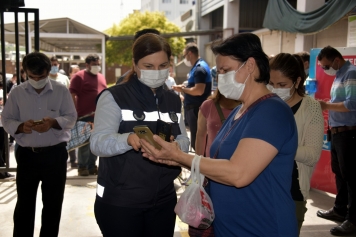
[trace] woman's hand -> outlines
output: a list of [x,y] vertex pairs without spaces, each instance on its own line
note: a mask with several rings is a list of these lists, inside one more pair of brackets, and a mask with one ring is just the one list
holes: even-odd
[[182,165],[178,162],[179,154],[182,153],[177,142],[167,142],[162,139],[158,136],[154,134],[153,139],[162,147],[160,151],[143,139],[140,139],[140,143],[142,146],[141,150],[143,156],[155,162],[173,166],[180,166]]
[[141,147],[141,145],[139,137],[134,133],[133,133],[129,135],[127,139],[127,141],[128,145],[132,146],[133,149],[137,151],[139,151],[139,150]]

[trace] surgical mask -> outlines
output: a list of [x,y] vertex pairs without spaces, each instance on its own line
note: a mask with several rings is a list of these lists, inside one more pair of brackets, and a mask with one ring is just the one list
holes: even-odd
[[325,73],[330,76],[335,76],[338,70],[333,69],[335,68],[330,67],[328,70],[324,70]]
[[95,75],[96,75],[100,72],[101,68],[100,66],[94,65],[95,66],[91,66],[90,72]]
[[142,83],[151,88],[157,88],[163,85],[168,77],[169,75],[169,68],[161,70],[142,70],[138,68],[140,70],[141,74],[140,78],[139,78],[141,82]]
[[226,98],[235,100],[239,100],[245,88],[245,84],[250,75],[251,74],[249,74],[244,83],[242,83],[236,82],[235,77],[236,73],[244,66],[246,62],[244,62],[240,68],[235,71],[231,71],[224,74],[219,74],[218,77],[218,88],[221,94],[225,96]]
[[331,76],[335,76],[338,70],[335,70],[332,66],[334,65],[335,59],[334,60],[332,64],[329,68],[329,69],[323,71],[328,75]]
[[185,57],[183,61],[184,63],[187,67],[192,67],[192,65],[190,61],[188,61]]
[[305,69],[305,74],[308,75],[309,71],[309,69]]
[[56,66],[52,66],[51,69],[50,74],[56,74],[58,71],[58,67]]
[[291,88],[274,88],[272,85],[268,84],[267,87],[271,92],[277,94],[282,100],[287,101],[292,97],[295,91],[295,89],[291,95],[290,90],[294,87],[295,83],[294,83]]
[[45,87],[48,82],[49,78],[48,80],[48,76],[47,78],[36,81],[33,79],[29,77],[29,80],[28,80],[31,86],[35,89],[41,89]]

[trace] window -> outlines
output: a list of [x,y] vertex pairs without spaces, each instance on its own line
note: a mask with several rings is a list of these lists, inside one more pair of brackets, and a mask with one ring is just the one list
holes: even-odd
[[165,16],[170,16],[171,15],[171,11],[165,11]]
[[180,4],[188,4],[189,2],[189,0],[180,0]]
[[162,3],[171,3],[171,0],[162,0]]

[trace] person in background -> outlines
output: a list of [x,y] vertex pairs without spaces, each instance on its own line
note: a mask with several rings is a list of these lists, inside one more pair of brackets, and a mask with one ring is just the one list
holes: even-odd
[[[5,136],[4,131],[1,120],[1,115],[3,108],[4,104],[3,97],[4,90],[3,92],[3,81],[1,73],[0,74],[0,167],[5,167],[6,161],[5,162],[4,140]],[[5,179],[10,178],[15,176],[7,172],[0,172],[0,179]]]
[[[218,89],[216,89],[213,95],[209,96],[207,100],[203,102],[199,110],[198,117],[198,121],[196,141],[195,148],[196,146],[196,154],[208,157],[211,157],[210,151],[211,145],[222,125],[233,109],[237,107],[240,103],[239,101],[227,98],[220,93]],[[212,226],[205,230],[199,229],[189,226],[188,232],[190,237],[214,237],[213,227]],[[205,188],[209,195],[209,188],[207,185]],[[215,74],[216,77],[216,71]]]
[[9,79],[6,83],[7,94],[9,94],[13,86],[15,88],[17,85],[17,74],[13,74],[12,78],[11,79],[10,81]]
[[[71,168],[74,169],[78,168],[77,157],[77,149],[73,149],[75,150],[70,150],[68,153],[70,158]],[[71,65],[69,69],[70,81],[76,73],[80,71],[80,69],[78,65]]]
[[[165,82],[166,85],[169,90],[172,90],[172,86],[175,86],[176,85],[175,78],[174,80],[175,73],[173,72],[173,68],[174,67],[170,66],[169,71],[169,75]],[[177,94],[178,94],[178,92],[174,92]]]
[[[146,29],[145,29],[138,31],[135,33],[133,43],[141,36],[147,33],[151,33],[155,34],[160,35],[160,32],[157,30],[152,28],[148,28]],[[130,74],[131,70],[126,71],[123,75],[119,77],[116,83],[117,84],[119,84],[124,81],[125,77]]]
[[[297,237],[298,233],[295,211],[295,206],[290,192],[294,159],[297,148],[297,130],[293,114],[289,106],[280,98],[265,88],[270,79],[268,57],[263,51],[259,37],[251,33],[241,33],[232,36],[218,43],[212,44],[212,50],[216,58],[216,65],[218,73],[218,88],[221,94],[229,99],[241,101],[242,104],[235,108],[221,127],[210,148],[210,158],[203,157],[200,162],[200,172],[209,179],[210,187],[210,196],[214,206],[215,218],[213,222],[214,233],[216,237],[258,236],[263,237],[280,236]],[[192,160],[196,156],[184,153],[174,144],[163,141],[160,137],[153,135],[154,140],[162,146],[161,150],[156,149],[143,139],[139,140],[142,146],[143,156],[154,162],[176,166],[191,167]]]
[[327,219],[342,222],[339,226],[334,227],[330,230],[331,234],[339,236],[344,236],[356,233],[356,174],[355,170],[356,164],[356,94],[356,66],[345,60],[339,51],[329,45],[320,51],[317,58],[321,66],[325,73],[333,77],[335,76],[331,89],[330,96],[331,98],[329,102],[319,101],[321,105],[322,110],[327,110],[329,113],[329,122],[331,137],[331,166],[332,170],[335,175],[337,193],[334,205],[330,210],[318,210],[317,216]]
[[199,53],[198,46],[194,43],[188,43],[185,48],[183,52],[184,62],[186,66],[191,67],[189,74],[187,86],[182,85],[173,86],[172,89],[180,93],[184,92],[184,111],[187,122],[189,126],[191,139],[191,146],[195,151],[195,146],[197,127],[198,114],[199,108],[204,101],[211,95],[211,78],[210,69],[208,65],[204,60],[200,58]]
[[[7,84],[6,83],[7,89],[7,94],[8,96],[11,91],[11,90],[17,86],[17,74],[13,74],[12,78],[6,82]],[[14,143],[15,139],[12,135],[9,135],[9,144],[11,147]]]
[[296,215],[298,223],[299,233],[304,221],[304,217],[307,210],[306,205],[309,195],[310,185],[310,181],[314,168],[320,157],[323,143],[324,125],[324,120],[319,102],[312,98],[306,95],[304,84],[306,78],[301,57],[297,54],[293,55],[286,53],[280,53],[269,61],[270,67],[270,81],[267,86],[272,92],[277,94],[282,99],[286,102],[293,112],[297,126],[298,134],[298,148],[295,156],[292,180],[291,194],[296,206]]
[[71,65],[69,69],[69,75],[70,79],[72,79],[76,73],[80,71],[80,69],[78,65]]
[[27,79],[27,77],[25,72],[22,67],[20,71],[21,78],[20,79],[21,83],[25,82]]
[[33,236],[34,232],[36,201],[38,186],[41,181],[41,186],[43,207],[41,216],[42,224],[39,236],[58,236],[66,179],[67,168],[66,161],[68,156],[66,145],[70,138],[70,131],[76,122],[77,114],[70,93],[65,86],[48,78],[52,63],[44,53],[34,52],[27,55],[23,59],[22,65],[29,79],[12,90],[4,107],[1,119],[5,131],[15,137],[18,147],[15,152],[17,167],[16,185],[17,189],[17,200],[14,215],[14,231],[13,236]]
[[138,38],[133,45],[133,66],[130,74],[125,78],[126,82],[109,88],[99,95],[95,116],[94,129],[91,136],[91,151],[100,157],[99,163],[98,184],[96,199],[94,208],[96,220],[104,237],[122,236],[139,237],[145,236],[160,237],[173,236],[176,216],[174,209],[177,199],[173,181],[179,174],[181,169],[177,167],[171,167],[155,163],[143,158],[140,149],[139,137],[132,131],[135,125],[146,125],[155,134],[158,118],[170,124],[172,136],[175,140],[174,144],[186,152],[188,151],[189,142],[183,121],[180,115],[181,107],[181,102],[178,96],[172,91],[163,89],[168,74],[171,51],[170,46],[164,38],[156,34],[148,33]]
[[50,58],[51,64],[51,69],[49,74],[49,78],[56,81],[61,83],[67,87],[68,89],[70,83],[69,78],[61,73],[59,73],[59,69],[60,65],[57,58],[54,56]]
[[306,51],[303,51],[296,54],[299,55],[302,59],[303,63],[303,67],[306,75],[306,79],[309,75],[310,59],[310,53]]
[[[86,68],[78,72],[71,78],[69,91],[72,95],[74,103],[76,107],[78,113],[78,117],[85,117],[80,120],[82,121],[89,122],[93,122],[94,118],[92,114],[96,108],[96,98],[101,92],[103,90],[107,88],[106,80],[104,76],[100,73],[101,68],[100,65],[100,60],[97,54],[89,54],[85,60]],[[78,149],[78,175],[81,176],[96,175],[98,171],[97,165],[96,164],[97,156],[92,153],[90,149],[90,144],[88,144],[79,148]]]

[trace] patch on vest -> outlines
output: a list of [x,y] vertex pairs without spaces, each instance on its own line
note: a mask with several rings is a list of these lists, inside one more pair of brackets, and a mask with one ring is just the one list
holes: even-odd
[[144,115],[143,111],[133,111],[133,117],[138,121],[143,121],[145,118],[145,113]]
[[169,112],[169,116],[172,121],[172,122],[177,123],[178,121],[178,117],[176,113],[174,112]]

